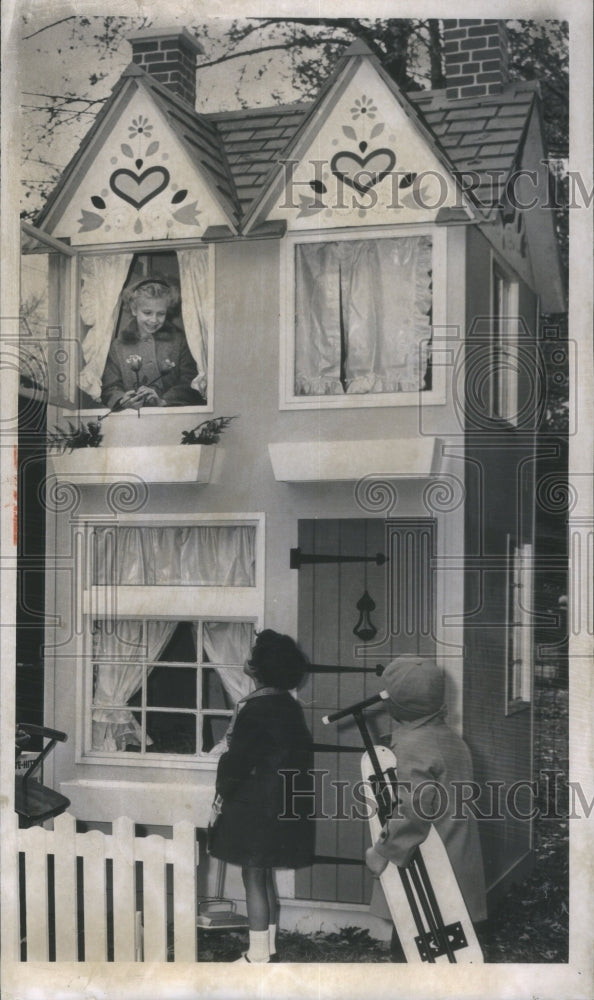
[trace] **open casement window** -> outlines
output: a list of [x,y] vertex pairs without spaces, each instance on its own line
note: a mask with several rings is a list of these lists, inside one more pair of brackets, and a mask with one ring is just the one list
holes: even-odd
[[[213,300],[211,256],[208,246],[185,249],[135,252],[129,251],[80,255],[79,314],[83,361],[79,379],[81,409],[104,406],[104,374],[112,340],[125,341],[134,325],[134,318],[122,299],[124,289],[140,280],[159,275],[179,289],[181,301],[167,315],[167,329],[184,335],[188,351],[187,361],[191,371],[173,371],[176,365],[166,358],[167,369],[154,372],[151,367],[149,382],[143,371],[139,373],[139,384],[154,384],[160,392],[163,388],[157,378],[165,376],[169,385],[179,373],[179,383],[203,397],[191,400],[192,393],[186,392],[188,402],[177,401],[169,405],[212,408],[209,399],[209,359],[212,355]],[[158,351],[156,363],[163,361]],[[130,348],[131,356],[135,353],[133,343]]]
[[518,284],[495,264],[493,271],[492,298],[492,334],[489,366],[490,370],[489,387],[490,416],[516,424],[518,417],[518,349],[519,322],[518,317]]
[[533,643],[532,607],[533,601],[533,550],[531,544],[518,544],[508,535],[506,606],[506,707],[507,715],[527,706],[532,699]]
[[286,308],[286,329],[282,348],[281,406],[288,408],[331,406],[417,405],[421,393],[427,402],[438,402],[432,359],[433,326],[445,324],[445,233],[412,231],[408,234],[389,235],[376,230],[364,236],[360,233],[333,235],[320,239],[306,233],[288,237],[285,278]]
[[[21,223],[20,301],[19,329],[14,331],[15,338],[14,351],[18,358],[20,377],[20,392],[24,395],[33,395],[51,404],[72,408],[77,404],[76,378],[80,361],[78,339],[73,335],[71,323],[73,287],[72,270],[76,260],[76,253],[67,244],[39,232],[27,223]],[[7,321],[4,351],[9,351],[10,332]]]
[[242,670],[263,614],[263,523],[259,517],[203,519],[198,523],[128,523],[115,526],[86,525],[87,581],[82,608],[86,626],[83,738],[82,757],[105,758],[111,763],[123,759],[149,763],[170,758],[197,762],[215,760],[224,747],[221,743],[237,700],[251,690],[251,682]]

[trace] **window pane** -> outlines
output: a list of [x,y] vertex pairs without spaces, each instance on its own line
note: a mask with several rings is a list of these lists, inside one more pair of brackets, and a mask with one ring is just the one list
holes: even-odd
[[[232,710],[235,703],[233,699],[225,688],[217,671],[206,667],[202,669],[202,705],[204,709],[227,709]],[[240,674],[239,667],[236,673]],[[238,684],[240,679],[238,675],[237,682]],[[229,668],[226,673],[231,673]]]
[[187,668],[169,667],[153,667],[150,671],[147,683],[147,706],[175,708],[196,708],[196,669],[191,667]]
[[431,336],[432,268],[432,243],[428,236],[389,239],[342,241],[328,243],[299,244],[295,249],[295,395],[321,395],[412,392],[430,388],[428,362]]
[[98,585],[108,584],[169,586],[255,586],[255,548],[256,528],[252,525],[193,525],[181,527],[136,527],[96,528],[93,538],[93,582]]
[[158,657],[161,662],[179,662],[196,663],[196,650],[195,627],[191,622],[180,622],[176,627],[171,639],[167,643],[162,652]]
[[203,716],[202,743],[201,751],[205,753],[210,752],[217,743],[224,739],[230,721],[229,716],[209,716]]
[[21,386],[26,390],[47,393],[48,400],[58,405],[68,405],[75,401],[79,356],[78,345],[71,339],[68,313],[70,264],[68,257],[55,250],[48,250],[43,243],[24,235],[20,268],[21,290],[19,325],[19,361]]
[[151,711],[147,713],[147,733],[153,742],[149,746],[147,738],[147,753],[171,753],[196,755],[196,719],[193,714],[169,713]]

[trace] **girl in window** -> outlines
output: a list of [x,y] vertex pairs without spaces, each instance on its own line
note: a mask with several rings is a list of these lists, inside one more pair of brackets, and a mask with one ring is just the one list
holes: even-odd
[[192,386],[199,373],[183,332],[167,319],[180,301],[179,290],[165,278],[153,276],[137,282],[123,291],[122,297],[132,316],[132,321],[111,344],[102,379],[102,402],[111,409],[140,408],[146,406],[168,406],[203,405],[206,399]]

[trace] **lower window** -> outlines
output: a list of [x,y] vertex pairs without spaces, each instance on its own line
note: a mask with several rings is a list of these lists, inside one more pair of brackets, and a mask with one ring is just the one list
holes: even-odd
[[226,748],[224,737],[236,702],[251,690],[251,681],[243,672],[243,665],[253,644],[254,624],[248,621],[194,620],[120,618],[94,620],[92,624],[92,688],[89,707],[89,751],[100,754],[124,753],[154,758],[160,755],[182,755],[186,757],[216,756]]

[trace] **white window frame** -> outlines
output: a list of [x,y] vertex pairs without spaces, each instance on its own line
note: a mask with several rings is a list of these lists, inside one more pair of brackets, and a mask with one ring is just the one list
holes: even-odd
[[[43,391],[44,398],[52,405],[70,408],[76,391],[77,363],[80,352],[80,339],[72,318],[77,316],[78,274],[76,249],[26,222],[21,221],[21,231],[26,237],[33,240],[50,255],[50,251],[59,253],[64,282],[63,305],[59,323],[48,323],[44,337],[30,339],[20,331],[20,308],[17,330],[19,360],[29,347],[37,347],[46,364],[47,384]],[[19,286],[21,300],[23,293],[23,259],[29,255],[20,251]],[[29,390],[19,385],[19,393],[39,399],[40,389]],[[52,294],[48,284],[48,312],[51,312]],[[48,255],[48,283],[52,269],[51,260]]]
[[[519,317],[519,283],[516,276],[493,256],[491,271],[491,296],[493,324],[489,356],[491,375],[489,382],[489,414],[491,418],[504,420],[514,426],[518,423],[519,389],[518,383]],[[504,292],[504,301],[497,295],[498,281]],[[499,360],[503,360],[504,368],[499,367]]]
[[532,700],[534,646],[532,617],[533,591],[533,547],[531,543],[517,543],[512,536],[507,535],[506,596],[505,642],[505,684],[506,716],[529,707]]
[[[93,244],[75,248],[77,258],[85,256],[97,256],[101,254],[128,253],[139,255],[151,253],[173,252],[186,249],[204,249],[208,254],[208,282],[209,286],[207,319],[208,325],[208,369],[207,373],[208,387],[208,396],[206,406],[144,407],[142,411],[142,417],[152,419],[168,414],[209,414],[214,412],[214,379],[215,273],[215,249],[214,244],[194,240],[186,242],[177,240],[163,241],[116,244]],[[76,295],[74,328],[80,342],[80,266],[77,266],[73,281]],[[97,417],[98,413],[107,409],[102,404],[92,408],[81,408],[77,411],[81,417]],[[111,415],[119,420],[132,419],[138,415],[136,410],[124,410]]]
[[[286,235],[281,252],[280,293],[280,343],[279,406],[280,410],[307,410],[432,405],[445,403],[445,366],[435,362],[443,350],[442,344],[436,342],[447,325],[447,232],[445,227],[430,225],[404,226],[363,227],[346,231],[339,229],[291,232]],[[432,326],[433,334],[432,357],[432,389],[413,392],[349,394],[313,396],[297,396],[294,391],[295,371],[295,247],[303,243],[349,241],[417,236],[425,235],[432,238]]]
[[[216,769],[217,761],[200,755],[161,754],[148,757],[127,753],[88,750],[91,745],[92,665],[91,623],[98,619],[134,619],[184,621],[205,620],[251,622],[256,630],[261,629],[264,618],[265,583],[265,513],[199,514],[193,515],[121,514],[116,522],[92,518],[80,518],[79,529],[84,538],[84,569],[78,578],[82,581],[78,618],[81,624],[77,645],[77,660],[84,665],[77,678],[75,763],[116,766],[210,770]],[[91,579],[90,540],[94,529],[111,527],[233,526],[254,526],[256,531],[256,561],[254,585],[250,587],[233,587],[188,585],[178,586],[145,585],[131,586],[93,585]]]

